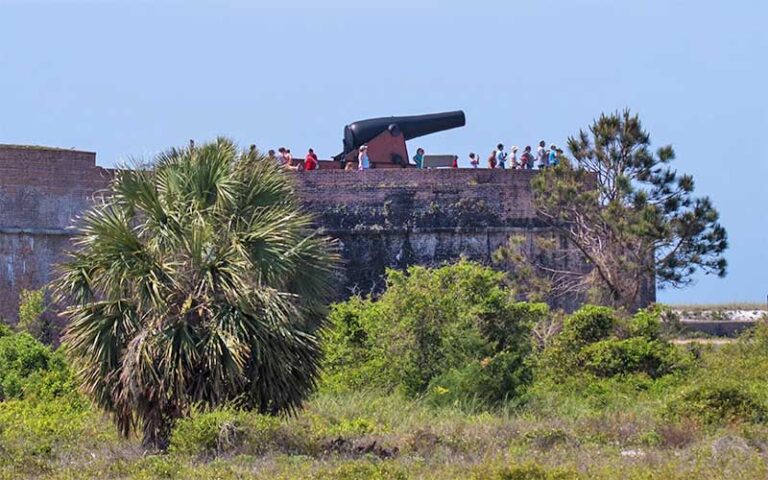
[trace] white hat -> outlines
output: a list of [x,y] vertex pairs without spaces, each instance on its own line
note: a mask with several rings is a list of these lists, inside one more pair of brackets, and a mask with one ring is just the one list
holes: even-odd
[[516,151],[518,150],[518,146],[514,145],[516,146],[512,146],[511,149],[512,151]]

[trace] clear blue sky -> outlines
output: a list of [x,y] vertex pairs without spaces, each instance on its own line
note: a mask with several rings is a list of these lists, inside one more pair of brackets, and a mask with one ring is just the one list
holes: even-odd
[[688,290],[660,292],[660,300],[672,302],[764,301],[768,289],[768,166],[765,143],[768,126],[768,3],[763,0],[626,0],[426,1],[415,0],[359,1],[88,1],[0,0],[0,143],[29,143],[94,150],[105,167],[132,157],[146,157],[169,146],[223,134],[265,148],[286,144],[299,153],[312,145],[324,159],[340,151],[343,125],[359,118],[465,109],[468,127],[418,140],[428,151],[465,154],[472,150],[487,154],[497,142],[522,145],[544,139],[559,145],[601,113],[629,107],[640,114],[656,145],[672,143],[678,153],[677,169],[695,175],[698,193],[712,197],[730,234],[728,279],[703,278]]

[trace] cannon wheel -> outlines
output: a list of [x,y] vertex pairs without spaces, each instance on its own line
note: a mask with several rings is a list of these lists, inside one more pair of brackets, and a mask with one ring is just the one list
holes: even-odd
[[403,158],[401,155],[394,153],[392,154],[391,155],[391,161],[393,164],[400,165],[402,169],[407,167],[407,163]]

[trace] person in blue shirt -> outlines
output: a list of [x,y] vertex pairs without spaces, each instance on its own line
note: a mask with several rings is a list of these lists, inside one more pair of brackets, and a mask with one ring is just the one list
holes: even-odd
[[504,147],[500,142],[497,146],[496,155],[496,161],[498,168],[503,169],[505,169],[505,163],[507,159],[507,153],[503,151]]
[[414,155],[413,160],[416,165],[416,168],[420,168],[419,169],[423,168],[423,159],[425,152],[423,148],[418,148],[416,152],[416,155]]
[[359,148],[358,163],[358,170],[364,170],[369,169],[370,165],[369,162],[369,158],[367,152],[367,145],[364,145]]
[[553,167],[557,165],[559,161],[558,158],[558,151],[556,145],[552,144],[548,153],[548,166]]

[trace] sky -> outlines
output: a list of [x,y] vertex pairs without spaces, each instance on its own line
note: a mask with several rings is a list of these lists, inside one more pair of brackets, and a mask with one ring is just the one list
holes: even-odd
[[370,117],[465,110],[468,126],[409,142],[434,153],[481,152],[484,158],[498,142],[523,146],[543,140],[560,145],[602,113],[628,108],[640,115],[655,147],[671,143],[677,152],[676,169],[694,175],[697,195],[711,197],[730,236],[729,272],[725,280],[701,275],[692,288],[659,292],[659,300],[672,303],[764,302],[768,293],[768,166],[765,142],[768,128],[768,3],[763,0],[512,0],[504,1],[392,0],[371,2],[342,0],[219,1],[169,0],[0,0],[0,143],[47,145],[96,151],[98,164],[109,167],[131,159],[146,159],[168,147],[225,135],[245,146],[255,144],[264,149],[285,145],[295,153],[313,147],[323,159],[340,152],[344,124]]

